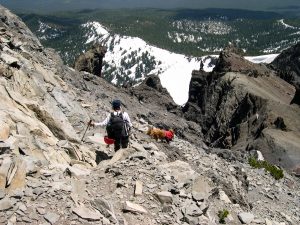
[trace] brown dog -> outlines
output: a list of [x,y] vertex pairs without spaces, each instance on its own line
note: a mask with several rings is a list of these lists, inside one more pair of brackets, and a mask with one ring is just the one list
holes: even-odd
[[171,129],[167,131],[168,130],[164,130],[151,126],[149,127],[148,128],[147,135],[148,135],[157,141],[160,140],[166,140],[168,143],[173,140],[174,135],[174,131]]

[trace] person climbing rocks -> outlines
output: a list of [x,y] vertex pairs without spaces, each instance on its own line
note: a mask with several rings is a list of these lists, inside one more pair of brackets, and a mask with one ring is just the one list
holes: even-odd
[[91,126],[106,126],[107,136],[109,139],[113,139],[114,141],[114,150],[117,151],[122,147],[122,148],[126,148],[128,147],[129,139],[129,135],[132,125],[130,118],[127,112],[122,112],[121,105],[122,104],[120,100],[117,99],[112,101],[112,112],[108,114],[105,120],[101,122],[97,123],[93,121],[89,122]]

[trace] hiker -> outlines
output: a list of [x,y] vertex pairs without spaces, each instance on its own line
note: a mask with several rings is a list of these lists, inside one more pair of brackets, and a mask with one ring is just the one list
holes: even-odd
[[113,139],[114,141],[114,150],[117,151],[122,147],[122,148],[126,148],[128,147],[129,139],[129,133],[132,126],[129,116],[127,112],[122,112],[121,107],[121,101],[119,100],[113,100],[112,105],[113,112],[112,112],[107,116],[105,120],[99,123],[94,123],[96,122],[92,121],[90,123],[91,126],[106,126],[107,134],[108,138]]

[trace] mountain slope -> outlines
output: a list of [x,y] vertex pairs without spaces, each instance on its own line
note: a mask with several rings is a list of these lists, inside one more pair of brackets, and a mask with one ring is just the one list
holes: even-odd
[[213,146],[217,146],[223,148],[229,148],[235,151],[243,151],[260,150],[267,160],[291,170],[296,169],[300,164],[300,128],[300,108],[296,105],[290,105],[295,93],[294,87],[278,77],[275,71],[269,69],[264,65],[258,64],[254,64],[246,60],[233,48],[229,47],[222,51],[218,60],[217,64],[212,73],[207,73],[203,71],[193,71],[190,87],[189,100],[184,109],[186,118],[196,122],[201,126],[205,140]]

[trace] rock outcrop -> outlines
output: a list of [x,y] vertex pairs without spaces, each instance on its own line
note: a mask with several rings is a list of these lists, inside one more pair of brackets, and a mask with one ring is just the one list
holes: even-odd
[[[236,51],[227,48],[221,54],[215,69],[212,73],[208,73],[201,71],[193,71],[190,87],[189,100],[183,110],[186,118],[196,122],[201,126],[206,141],[213,147],[229,148],[229,149],[242,151],[255,149],[262,151],[267,160],[290,169],[298,166],[300,162],[300,138],[299,121],[300,109],[290,104],[295,92],[293,86],[276,76],[274,71],[270,70],[264,65],[256,65],[246,60],[241,56],[236,54]],[[286,128],[282,129],[276,125],[278,118],[285,124]]]
[[155,75],[151,75],[146,78],[141,84],[131,89],[131,93],[138,98],[138,100],[142,103],[148,103],[155,102],[162,107],[166,108],[169,111],[178,109],[178,107],[175,103],[170,95],[166,89],[162,87],[159,77]]
[[103,59],[107,50],[106,47],[100,45],[96,45],[94,46],[86,52],[81,55],[76,59],[74,67],[77,71],[83,71],[88,72],[97,76],[101,77],[102,66],[103,64]]
[[[250,221],[254,224],[282,224],[291,225],[300,223],[299,200],[300,180],[285,172],[283,180],[275,180],[267,171],[254,169],[238,160],[227,161],[214,154],[207,154],[208,148],[201,138],[200,126],[177,115],[173,103],[155,78],[142,84],[144,90],[134,89],[119,89],[101,78],[85,72],[78,72],[63,65],[59,57],[52,50],[43,48],[37,40],[18,18],[0,6],[0,54],[0,95],[0,224],[16,225],[21,224],[114,224],[118,225],[133,224],[216,225],[219,221],[219,211],[225,209],[230,213],[225,220],[227,224],[239,224]],[[90,118],[97,120],[104,119],[111,107],[110,102],[114,97],[122,100],[124,109],[128,111],[134,125],[130,139],[130,147],[115,152],[103,142],[104,129],[98,128],[87,131],[86,137],[82,137]],[[171,143],[156,142],[144,133],[149,124],[157,124],[175,128],[177,134]],[[282,131],[291,129],[290,122],[284,116],[276,119],[276,128]],[[141,101],[140,96],[142,92],[146,97]],[[164,92],[165,96],[160,98],[160,94]]]
[[278,75],[283,79],[289,83],[295,86],[296,90],[294,97],[291,102],[291,104],[296,104],[300,105],[300,42],[290,48],[285,50],[277,57],[275,59],[271,64],[270,67],[277,70]]
[[273,72],[268,69],[266,65],[262,64],[256,64],[246,60],[244,58],[242,55],[242,50],[239,49],[232,45],[229,45],[221,52],[214,68],[214,72],[218,73],[235,72],[242,73],[247,75],[251,77],[255,77],[259,76],[268,75]]

